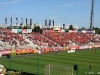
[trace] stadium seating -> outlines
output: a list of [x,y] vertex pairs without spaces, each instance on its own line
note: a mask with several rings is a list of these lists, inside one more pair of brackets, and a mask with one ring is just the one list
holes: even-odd
[[47,51],[53,51],[60,50],[64,49],[64,47],[76,45],[80,46],[85,45],[89,45],[91,43],[99,44],[100,42],[100,35],[94,34],[84,33],[78,32],[74,33],[64,32],[57,33],[52,31],[52,32],[49,30],[45,30],[44,29],[43,34],[41,34],[38,32],[27,33],[23,35],[23,34],[16,33],[12,33],[11,30],[12,29],[0,29],[0,40],[1,40],[0,42],[2,42],[2,44],[0,44],[1,45],[0,48],[3,49],[4,44],[14,46],[18,47],[16,46],[25,46],[30,43],[25,39],[27,39],[33,43],[35,43],[32,45],[38,45],[36,46],[40,48],[36,48],[42,51],[42,52]]

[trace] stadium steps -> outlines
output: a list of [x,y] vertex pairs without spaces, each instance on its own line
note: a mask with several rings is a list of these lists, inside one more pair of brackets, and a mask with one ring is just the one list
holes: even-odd
[[6,42],[0,41],[0,50],[4,50],[10,48],[10,45]]
[[4,42],[0,41],[0,50],[3,50],[3,43]]
[[17,43],[17,46],[20,46],[20,42],[17,40],[13,38],[13,41],[14,39]]
[[26,40],[25,41],[29,42],[30,45],[34,48],[41,48],[28,39],[26,38],[28,37],[24,36],[22,37]]
[[0,46],[0,50],[3,50],[3,48],[4,47]]

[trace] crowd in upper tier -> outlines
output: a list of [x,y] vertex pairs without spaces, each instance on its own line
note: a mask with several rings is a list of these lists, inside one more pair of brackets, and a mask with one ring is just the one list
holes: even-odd
[[64,47],[75,44],[76,45],[85,45],[91,43],[100,43],[100,36],[96,34],[81,33],[79,32],[73,33],[63,32],[57,33],[53,33],[48,30],[43,31],[43,34],[42,34],[38,32],[36,32],[26,33],[24,36],[26,36],[26,38],[23,37],[23,35],[23,34],[16,33],[12,33],[11,30],[7,29],[6,30],[4,29],[0,29],[0,39],[1,41],[9,43],[9,45],[12,45],[10,46],[14,45],[19,46],[23,45],[27,45],[29,42],[28,43],[25,39],[27,39],[31,41],[33,43],[37,45],[42,48],[52,48],[56,47],[54,48],[60,47]]

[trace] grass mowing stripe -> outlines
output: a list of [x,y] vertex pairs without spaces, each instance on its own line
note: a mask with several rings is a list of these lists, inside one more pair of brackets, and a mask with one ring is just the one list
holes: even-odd
[[[52,59],[53,59],[53,58],[52,57]],[[74,60],[74,59],[73,58],[73,60]]]
[[[85,63],[83,62],[81,62],[77,63],[77,60],[67,60],[69,61],[63,60],[62,61],[60,60],[55,59],[51,60],[50,59],[47,61],[51,61],[55,63],[56,61],[56,63],[60,63],[65,64],[63,63],[70,64],[74,64],[72,65],[76,64],[76,63],[81,65]],[[89,62],[84,62],[88,65],[91,63]],[[44,60],[42,59],[42,61],[46,61]]]
[[[66,57],[62,56],[64,57],[60,56],[52,56],[54,57],[49,56],[49,60],[50,59],[53,59],[51,58],[58,59],[56,58],[66,60],[66,59],[69,60],[78,60],[76,61],[80,60],[78,61],[84,61],[91,62],[100,63],[100,61],[96,60],[100,58],[98,56],[97,58],[97,59],[92,60],[94,59],[89,60],[87,60],[91,58],[88,57],[87,59],[86,56],[78,57],[78,58],[74,56],[74,58]],[[46,59],[47,61],[48,59],[48,58]],[[90,57],[91,57],[91,56],[90,55]]]
[[[37,71],[37,63],[38,65],[37,61],[38,62],[37,58],[39,57],[40,59],[40,72],[44,73],[44,67],[49,64],[57,65],[61,66],[72,67],[73,69],[74,64],[78,64],[79,68],[79,75],[84,75],[86,74],[84,73],[89,71],[89,65],[92,64],[93,66],[93,70],[91,71],[100,71],[99,62],[100,64],[100,57],[99,59],[100,55],[100,50],[97,50],[96,54],[95,55],[94,50],[87,50],[83,51],[77,51],[74,53],[67,53],[67,50],[65,53],[61,53],[55,54],[57,53],[50,54],[46,54],[38,56],[33,56],[26,58],[21,58],[13,60],[12,58],[11,62],[12,60],[11,65],[11,67],[14,68],[21,70],[19,69],[24,68],[24,72],[25,71],[33,73],[36,73]],[[3,64],[4,64],[9,67],[9,60],[0,60],[0,63]],[[74,75],[76,75],[76,71],[74,71]]]
[[[90,62],[95,63],[100,63],[100,61],[96,60],[90,60],[83,58],[85,59],[81,58],[73,59],[75,58],[67,58],[69,57],[65,58],[69,61],[78,61],[92,63]],[[45,60],[50,61],[55,61],[59,59],[51,59],[49,58],[50,59],[46,58],[44,58],[40,60],[47,61]],[[60,61],[61,60],[59,60],[58,64]],[[63,62],[63,60],[61,61],[62,62]],[[65,59],[64,61],[66,61]]]
[[[95,55],[97,57],[98,56],[99,58],[100,54],[97,54],[97,53],[95,54],[95,53],[91,53],[91,54],[90,53],[88,55],[87,52],[84,52],[84,53],[78,53],[78,54],[77,53],[70,53],[69,55],[67,52],[66,54],[56,54],[58,56],[58,55],[63,56],[67,55],[67,56],[86,56],[87,57],[87,56],[92,56],[92,55]],[[51,56],[51,55],[47,55],[47,56]],[[52,56],[55,56],[55,55],[52,55]],[[45,57],[45,56],[42,56],[42,57]],[[85,54],[84,54],[85,53]]]
[[[12,60],[12,63],[14,63],[14,64],[25,65],[26,66],[28,65],[28,66],[34,66],[35,68],[37,68],[37,59],[34,59],[35,60],[30,62],[30,60],[20,60],[20,61],[19,60]],[[41,65],[41,67],[43,67],[44,68],[44,66],[46,66],[46,63],[45,62],[42,62],[40,61],[40,65]],[[49,60],[48,63],[50,63]],[[40,59],[41,60],[41,59]],[[48,64],[47,65],[48,65]]]
[[[96,54],[88,55],[83,55],[85,54],[81,55],[83,54],[79,55],[81,54],[76,55],[74,54],[66,57],[74,57],[72,58],[77,57],[82,57],[91,58],[95,58],[99,57],[100,55],[98,56]],[[62,57],[64,56],[62,55],[61,55]],[[58,55],[58,57],[59,57],[59,56]]]

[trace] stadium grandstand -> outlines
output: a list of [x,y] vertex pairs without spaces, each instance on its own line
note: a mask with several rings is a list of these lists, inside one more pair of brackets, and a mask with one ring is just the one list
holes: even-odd
[[69,32],[65,32],[65,31],[58,28],[50,30],[43,30],[43,33],[42,34],[38,32],[31,32],[33,31],[26,29],[26,30],[24,29],[20,31],[22,32],[20,33],[17,32],[21,30],[16,29],[0,29],[0,50],[12,50],[10,51],[14,50],[18,51],[20,50],[24,50],[24,52],[28,50],[33,50],[44,52],[59,51],[69,50],[74,49],[76,50],[81,49],[87,49],[95,47],[100,47],[100,35],[94,33],[90,33],[91,31],[80,32],[76,30],[70,30]]

